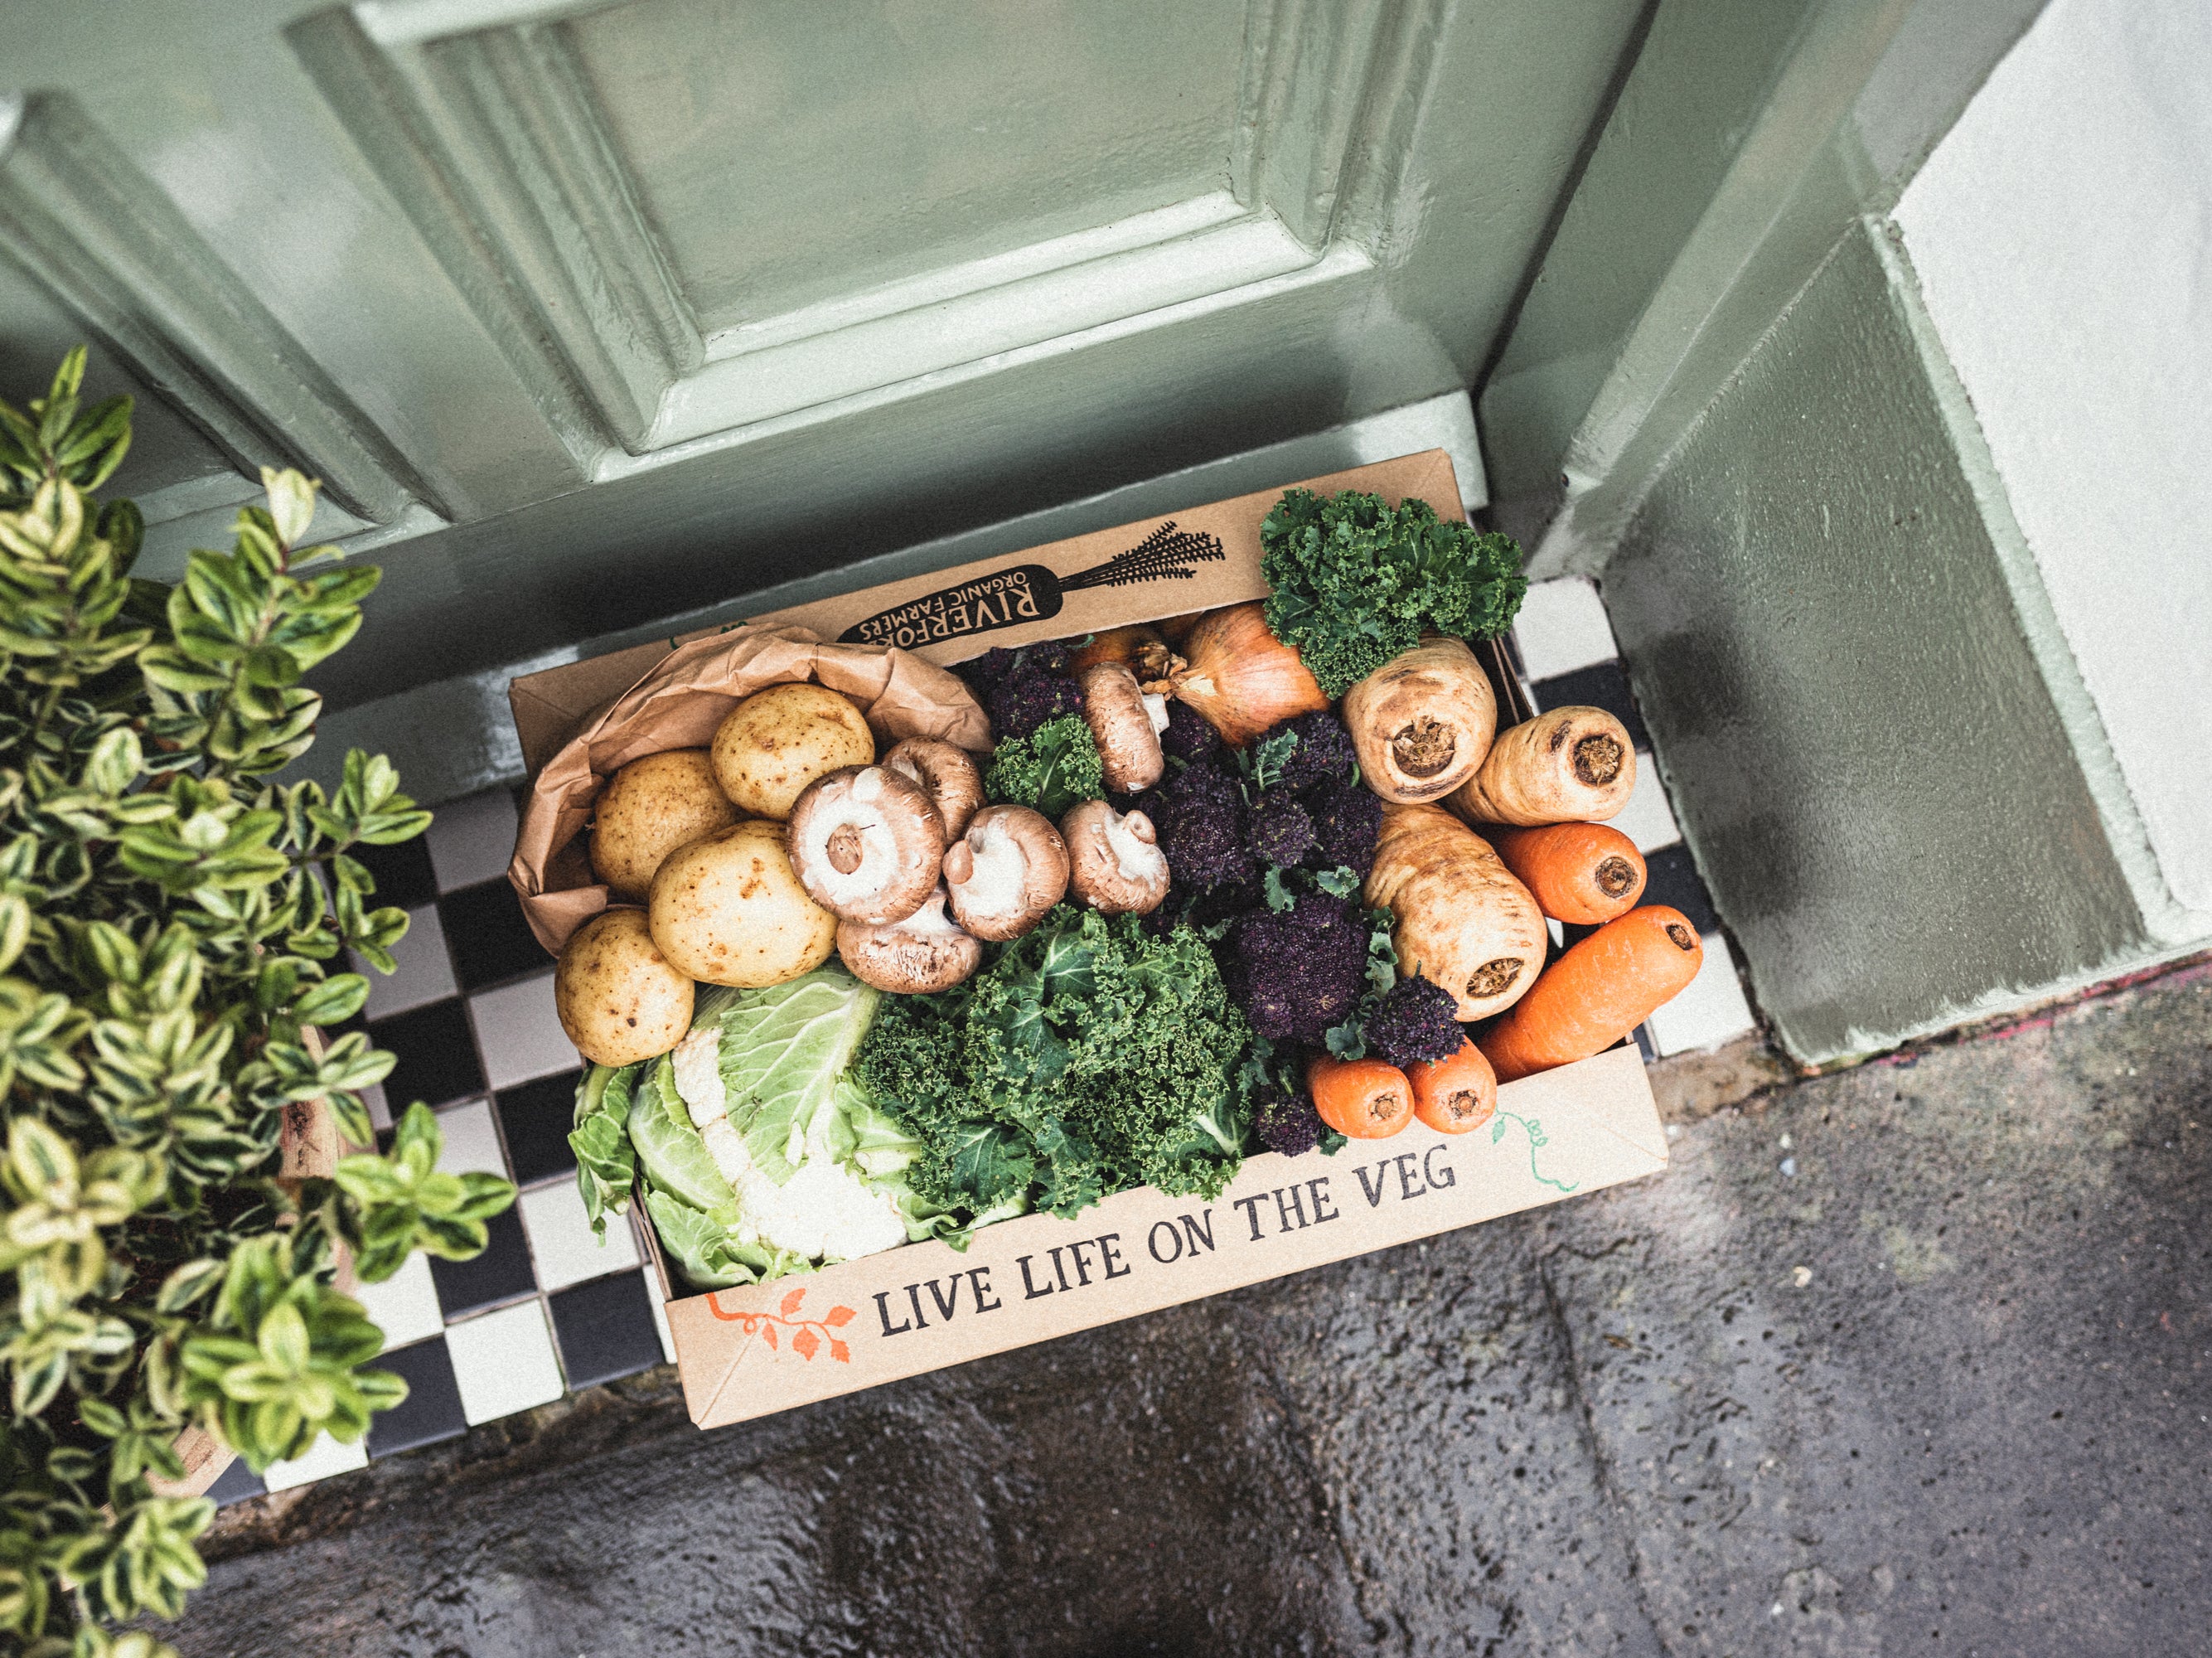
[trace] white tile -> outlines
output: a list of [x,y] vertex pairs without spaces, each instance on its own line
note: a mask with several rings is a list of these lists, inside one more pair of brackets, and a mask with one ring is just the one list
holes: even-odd
[[341,1444],[326,1435],[320,1436],[306,1454],[296,1460],[273,1462],[262,1477],[265,1488],[271,1492],[301,1485],[367,1466],[368,1457],[365,1440],[350,1444]]
[[657,1275],[648,1265],[642,1276],[647,1297],[666,1363],[675,1363],[677,1356],[671,1328],[662,1298],[662,1289]]
[[410,926],[392,951],[398,969],[388,976],[354,956],[351,966],[368,978],[370,987],[364,1015],[369,1019],[379,1019],[459,994],[437,911],[431,905],[408,911]]
[[1529,680],[1540,680],[1615,658],[1619,655],[1603,606],[1594,584],[1582,577],[1566,577],[1531,584],[1513,627]]
[[447,1173],[483,1172],[506,1177],[507,1167],[491,1106],[489,1101],[477,1100],[438,1112],[438,1123],[444,1137],[437,1167]]
[[427,1257],[419,1253],[410,1255],[403,1267],[390,1279],[376,1283],[359,1283],[352,1293],[367,1308],[369,1318],[383,1331],[387,1351],[434,1336],[443,1328],[443,1320]]
[[640,1259],[636,1244],[625,1221],[611,1216],[604,1240],[594,1236],[575,1179],[568,1179],[524,1193],[517,1203],[532,1253],[539,1287],[549,1293],[591,1278],[636,1267]]
[[1726,941],[1720,934],[1711,934],[1703,938],[1704,960],[1697,978],[1676,997],[1653,1013],[1647,1024],[1662,1056],[1711,1047],[1753,1031],[1755,1022],[1741,989]]
[[535,1299],[447,1326],[446,1338],[466,1422],[473,1426],[557,1399],[565,1390],[543,1302]]
[[470,1006],[489,1086],[495,1090],[580,1066],[583,1062],[561,1027],[556,1010],[550,972],[540,977],[471,997]]
[[1637,776],[1633,792],[1628,804],[1610,820],[1610,826],[1625,834],[1645,854],[1680,841],[1683,836],[1672,813],[1654,758],[1649,752],[1640,750],[1636,753]]
[[381,1083],[374,1083],[359,1089],[359,1094],[375,1128],[380,1131],[392,1127],[394,1123],[384,1087]]
[[514,854],[518,823],[513,796],[504,789],[486,791],[437,807],[425,837],[441,893],[447,893],[503,875]]

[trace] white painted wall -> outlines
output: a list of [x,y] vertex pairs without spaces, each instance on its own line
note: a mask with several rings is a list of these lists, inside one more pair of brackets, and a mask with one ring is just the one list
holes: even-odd
[[2166,917],[2169,942],[2212,933],[2212,3],[2205,0],[2052,0],[1912,180],[1895,210],[1934,324],[1964,387],[2172,899],[2190,913]]

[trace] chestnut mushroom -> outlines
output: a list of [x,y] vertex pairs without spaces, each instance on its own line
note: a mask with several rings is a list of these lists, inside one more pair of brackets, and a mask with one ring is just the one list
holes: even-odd
[[983,783],[981,771],[974,757],[951,743],[923,738],[908,738],[893,747],[880,763],[922,786],[940,816],[948,844],[960,838],[972,818],[983,803]]
[[1064,895],[1069,875],[1068,851],[1059,831],[1040,813],[1019,805],[993,805],[976,813],[963,836],[948,846],[942,866],[952,911],[960,925],[976,938],[1003,942],[1032,930]]
[[815,779],[797,796],[789,821],[789,855],[794,873],[810,897],[842,919],[877,925],[902,919],[921,905],[938,881],[945,844],[943,822],[921,785],[901,773],[873,765],[841,768]]
[[1171,875],[1152,821],[1141,810],[1121,814],[1103,801],[1088,801],[1073,808],[1061,821],[1061,833],[1070,850],[1073,887],[1081,899],[1103,914],[1148,913],[1165,899]]
[[1165,716],[1164,700],[1159,703],[1160,723],[1155,723],[1153,710],[1133,670],[1126,662],[1105,661],[1091,666],[1078,677],[1085,717],[1101,753],[1105,786],[1113,794],[1129,794],[1148,789],[1159,781],[1164,769],[1164,759],[1158,735]]
[[972,976],[981,962],[981,943],[956,925],[945,913],[946,891],[941,887],[932,891],[918,908],[900,920],[881,924],[841,920],[836,930],[837,951],[848,969],[862,981],[879,990],[895,994],[918,994],[947,990]]

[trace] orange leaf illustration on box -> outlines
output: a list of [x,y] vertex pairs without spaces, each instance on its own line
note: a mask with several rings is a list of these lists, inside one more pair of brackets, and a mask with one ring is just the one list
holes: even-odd
[[781,1353],[782,1340],[778,1334],[779,1326],[790,1332],[787,1344],[810,1362],[826,1342],[831,1360],[849,1363],[851,1356],[848,1344],[830,1332],[842,1328],[857,1315],[854,1308],[838,1304],[820,1318],[797,1317],[806,1293],[803,1287],[792,1289],[782,1300],[778,1313],[726,1311],[710,1291],[706,1297],[708,1309],[717,1320],[737,1323],[746,1335],[758,1335],[769,1350]]

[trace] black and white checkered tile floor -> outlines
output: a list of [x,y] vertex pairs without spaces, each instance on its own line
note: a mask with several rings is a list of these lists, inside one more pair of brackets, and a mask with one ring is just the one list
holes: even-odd
[[[616,1222],[602,1244],[586,1224],[566,1138],[580,1060],[554,1017],[550,961],[526,927],[505,875],[516,826],[514,798],[497,790],[443,805],[420,841],[368,854],[382,901],[407,908],[412,922],[392,978],[374,974],[364,1016],[375,1042],[398,1056],[393,1073],[368,1102],[380,1130],[390,1125],[386,1101],[424,1100],[440,1112],[446,1168],[501,1173],[521,1189],[516,1208],[492,1222],[486,1253],[460,1265],[416,1258],[392,1281],[359,1292],[387,1338],[383,1364],[408,1380],[408,1401],[376,1420],[364,1446],[343,1447],[325,1439],[298,1461],[274,1466],[262,1479],[235,1464],[212,1491],[220,1503],[308,1483],[560,1398],[565,1391],[630,1375],[673,1356],[657,1293],[634,1232]],[[1706,963],[1698,978],[1637,1034],[1647,1055],[1669,1055],[1715,1045],[1753,1028],[1733,960],[1669,808],[1600,600],[1590,583],[1571,578],[1534,586],[1514,632],[1515,650],[1537,707],[1591,704],[1615,713],[1635,735],[1639,758],[1637,794],[1616,823],[1647,856],[1650,899],[1680,908],[1705,934]]]
[[1745,1034],[1755,1027],[1730,950],[1671,810],[1599,595],[1589,582],[1565,578],[1532,585],[1511,636],[1522,673],[1537,709],[1586,704],[1606,709],[1627,726],[1638,752],[1637,788],[1630,804],[1612,823],[1632,839],[1647,861],[1648,880],[1644,901],[1669,905],[1687,916],[1704,936],[1705,961],[1699,975],[1685,991],[1653,1015],[1637,1036],[1648,1058],[1703,1050]]
[[550,960],[528,930],[505,874],[517,824],[513,796],[497,790],[442,806],[421,840],[365,856],[379,883],[378,901],[406,907],[412,921],[390,978],[374,973],[364,1016],[374,1042],[398,1056],[393,1073],[368,1101],[380,1131],[390,1126],[389,1102],[425,1101],[438,1111],[445,1138],[441,1167],[500,1173],[521,1189],[515,1208],[490,1222],[489,1248],[465,1264],[415,1259],[392,1280],[357,1291],[387,1339],[382,1365],[406,1379],[410,1395],[399,1409],[376,1417],[365,1445],[340,1446],[325,1438],[298,1461],[276,1465],[260,1479],[234,1463],[211,1493],[222,1503],[321,1478],[562,1397],[563,1392],[632,1374],[672,1356],[656,1289],[633,1231],[617,1219],[600,1242],[587,1225],[566,1138],[580,1060],[554,1018]]

